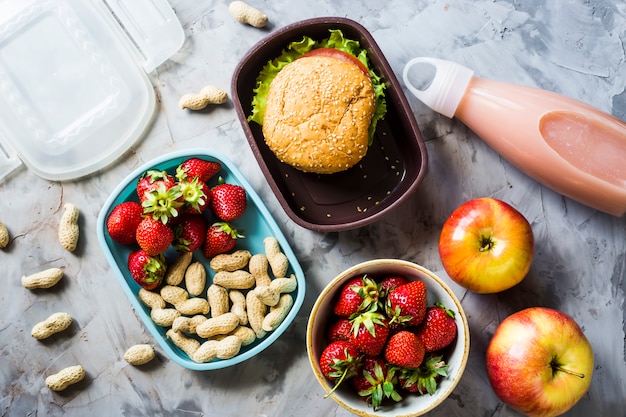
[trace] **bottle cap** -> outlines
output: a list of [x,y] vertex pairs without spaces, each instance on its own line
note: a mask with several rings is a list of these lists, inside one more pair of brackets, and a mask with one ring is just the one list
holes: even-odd
[[453,117],[458,106],[473,75],[473,71],[468,68],[450,61],[426,57],[419,57],[411,60],[405,65],[403,73],[403,80],[410,92],[431,109],[449,118]]

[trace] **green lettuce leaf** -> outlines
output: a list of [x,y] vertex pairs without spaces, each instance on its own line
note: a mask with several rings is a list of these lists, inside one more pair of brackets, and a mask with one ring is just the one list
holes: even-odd
[[329,38],[319,41],[306,37],[299,41],[293,42],[286,47],[279,56],[268,62],[263,68],[257,78],[252,103],[252,111],[247,120],[255,122],[262,126],[267,96],[271,82],[282,68],[310,50],[320,48],[334,48],[351,54],[358,58],[369,70],[375,93],[376,108],[369,130],[369,143],[372,143],[377,123],[386,115],[385,85],[380,76],[371,68],[367,55],[367,51],[361,47],[358,41],[345,38],[341,30],[330,30]]

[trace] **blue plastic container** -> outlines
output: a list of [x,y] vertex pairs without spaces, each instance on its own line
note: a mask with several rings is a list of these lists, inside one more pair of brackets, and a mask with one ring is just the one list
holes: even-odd
[[[167,356],[180,365],[193,370],[211,370],[224,368],[244,361],[254,356],[272,344],[287,328],[295,317],[303,302],[305,294],[305,282],[303,272],[288,242],[263,202],[236,166],[222,154],[202,149],[192,149],[168,154],[147,163],[130,174],[112,193],[105,203],[99,215],[97,225],[97,236],[103,250],[114,272],[132,305],[143,322]],[[270,236],[276,237],[290,264],[288,275],[295,274],[298,285],[293,293],[294,303],[286,318],[277,329],[251,344],[242,348],[238,355],[230,359],[222,360],[218,359],[205,363],[196,363],[166,337],[167,328],[156,325],[150,317],[150,309],[139,300],[138,293],[141,287],[134,281],[127,268],[127,258],[131,252],[139,248],[135,245],[123,245],[112,240],[108,235],[106,228],[106,219],[116,205],[125,201],[138,201],[135,189],[138,178],[146,171],[151,169],[164,170],[173,174],[177,166],[186,159],[194,157],[220,162],[223,168],[218,175],[223,177],[227,182],[240,185],[247,191],[248,203],[246,211],[242,217],[233,223],[237,229],[243,231],[245,238],[238,240],[236,249],[248,249],[252,254],[264,252],[263,238]],[[201,261],[207,269],[207,288],[211,283],[214,272],[209,268],[209,261],[199,250],[194,253],[194,261]],[[171,249],[165,255],[169,262],[173,262],[177,254]]]

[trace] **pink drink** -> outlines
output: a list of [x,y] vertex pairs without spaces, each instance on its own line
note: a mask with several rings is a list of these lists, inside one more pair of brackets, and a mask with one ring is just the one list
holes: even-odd
[[[626,211],[626,124],[610,115],[583,103],[549,91],[474,77],[470,70],[445,61],[418,58],[409,63],[405,69],[405,82],[413,93],[428,106],[449,117],[455,116],[465,124],[502,156],[534,179],[562,194],[589,206],[616,216],[622,216]],[[418,63],[426,63],[436,66],[437,73],[431,84],[424,90],[418,90],[410,84],[407,72],[410,66]],[[442,66],[453,65],[450,69]],[[444,78],[437,80],[441,74]]]

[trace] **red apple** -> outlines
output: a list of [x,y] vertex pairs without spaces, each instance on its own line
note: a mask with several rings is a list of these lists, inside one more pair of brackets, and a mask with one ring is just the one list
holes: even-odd
[[478,293],[494,293],[509,289],[524,279],[530,269],[534,252],[534,237],[530,224],[520,212],[510,205],[500,200],[492,198],[478,198],[466,202],[457,208],[446,221],[440,234],[439,251],[442,263],[448,275],[461,286]]
[[564,413],[575,405],[587,391],[591,383],[594,361],[592,347],[576,322],[565,313],[550,308],[532,307],[518,312],[506,318],[499,326],[489,344],[486,355],[486,364],[489,380],[496,395],[507,405],[531,417],[552,417]]

